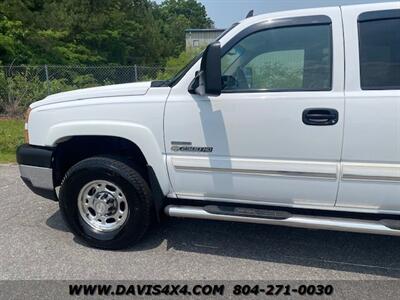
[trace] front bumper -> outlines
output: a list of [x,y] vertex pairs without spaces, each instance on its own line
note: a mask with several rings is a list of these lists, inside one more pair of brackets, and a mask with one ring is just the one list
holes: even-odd
[[35,146],[24,144],[17,149],[17,160],[22,180],[34,193],[51,200],[58,200],[54,189],[53,180],[52,160],[54,149],[52,148]]

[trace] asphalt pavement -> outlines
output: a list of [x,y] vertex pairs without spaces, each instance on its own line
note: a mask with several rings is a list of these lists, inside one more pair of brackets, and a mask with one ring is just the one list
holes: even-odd
[[20,180],[17,165],[0,165],[0,280],[28,279],[107,280],[205,280],[295,280],[391,279],[400,277],[400,238],[395,237],[314,230],[288,228],[275,226],[197,220],[169,219],[151,229],[144,240],[134,248],[123,251],[105,251],[89,248],[76,240],[66,227],[60,215],[57,202],[47,200],[33,194]]

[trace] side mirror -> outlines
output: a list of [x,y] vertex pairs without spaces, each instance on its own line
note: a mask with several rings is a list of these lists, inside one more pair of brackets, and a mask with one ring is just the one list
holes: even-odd
[[196,77],[192,82],[189,88],[189,92],[195,94],[193,93],[203,96],[207,95],[216,96],[220,96],[222,88],[221,75],[221,48],[219,42],[213,42],[206,48],[203,54],[200,71],[196,73]]

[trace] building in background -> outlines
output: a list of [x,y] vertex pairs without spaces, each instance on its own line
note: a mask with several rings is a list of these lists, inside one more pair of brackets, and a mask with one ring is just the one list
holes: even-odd
[[218,36],[224,32],[224,29],[187,29],[186,31],[185,29],[186,41],[186,49],[204,47],[215,40]]

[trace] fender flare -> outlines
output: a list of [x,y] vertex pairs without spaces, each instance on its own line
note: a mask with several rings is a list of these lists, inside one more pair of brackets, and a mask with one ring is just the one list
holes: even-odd
[[46,137],[46,145],[55,146],[61,141],[74,136],[109,136],[123,138],[137,145],[142,152],[148,163],[153,169],[163,193],[166,195],[169,193],[170,187],[169,179],[166,167],[166,163],[165,156],[154,134],[149,128],[138,124],[127,122],[101,120],[103,121],[75,121],[59,123],[50,128]]

